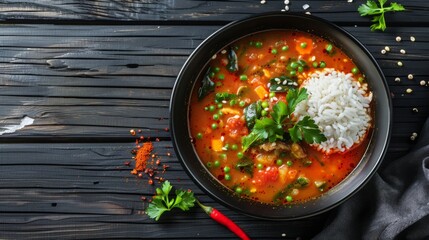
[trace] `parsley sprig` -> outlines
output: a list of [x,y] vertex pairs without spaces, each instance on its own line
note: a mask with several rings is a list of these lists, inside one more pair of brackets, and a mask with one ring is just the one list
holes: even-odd
[[375,1],[369,0],[368,0],[366,4],[363,4],[359,6],[358,11],[359,12],[361,16],[373,16],[372,22],[374,22],[375,23],[370,26],[371,31],[380,30],[384,31],[386,28],[386,24],[384,16],[385,12],[387,12],[404,11],[405,9],[402,5],[395,2],[390,3],[390,6],[386,7],[384,6],[387,1],[388,0],[378,0],[378,1],[380,5],[378,5]]
[[[280,101],[273,106],[273,111],[270,113],[271,117],[264,117],[256,120],[252,130],[248,135],[242,138],[242,143],[243,151],[246,151],[250,146],[267,141],[272,142],[285,139],[285,134],[289,134],[291,140],[295,142],[303,140],[311,144],[326,141],[326,138],[311,118],[307,116],[304,118],[293,125],[292,121],[291,120],[291,116],[298,104],[308,98],[308,94],[306,88],[301,88],[299,89],[289,89],[289,90],[286,96],[287,103]],[[286,132],[284,126],[289,124],[293,126]]]
[[178,208],[184,211],[186,211],[193,207],[196,201],[193,191],[176,190],[175,193],[176,196],[174,197],[170,195],[170,191],[173,189],[169,181],[165,181],[161,188],[157,188],[156,191],[157,195],[153,197],[151,202],[146,210],[146,212],[150,218],[152,218],[158,221],[162,214],[167,211],[171,211],[174,208]]

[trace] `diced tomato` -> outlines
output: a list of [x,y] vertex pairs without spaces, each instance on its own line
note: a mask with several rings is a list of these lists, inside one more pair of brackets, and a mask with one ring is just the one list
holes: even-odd
[[227,119],[227,122],[225,128],[230,137],[232,137],[234,138],[238,136],[243,136],[248,135],[248,130],[246,126],[244,121],[239,118],[238,116],[234,116]]
[[272,167],[267,167],[267,168],[263,170],[259,170],[254,174],[254,178],[253,183],[258,186],[263,186],[267,184],[268,183],[277,181],[277,180],[279,177],[279,171],[277,167],[271,166]]

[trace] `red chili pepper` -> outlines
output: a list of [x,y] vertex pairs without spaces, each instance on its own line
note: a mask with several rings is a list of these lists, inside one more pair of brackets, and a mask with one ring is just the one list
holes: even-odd
[[206,206],[197,201],[198,205],[214,220],[219,223],[225,226],[243,240],[250,240],[250,239],[242,229],[230,219],[216,209],[212,207]]

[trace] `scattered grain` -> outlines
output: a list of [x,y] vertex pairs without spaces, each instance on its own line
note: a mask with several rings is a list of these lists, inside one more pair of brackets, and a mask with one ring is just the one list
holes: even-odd
[[307,11],[308,12],[304,12],[306,13],[304,14],[311,15],[311,13]]
[[412,80],[414,78],[413,74],[408,74],[408,76],[407,76],[409,80]]
[[400,49],[400,53],[403,54],[407,53],[406,52],[404,49]]
[[414,91],[410,88],[407,88],[406,91],[406,93],[410,94],[411,93]]
[[290,1],[288,0],[284,0],[284,4],[286,5],[290,3]]
[[403,64],[400,60],[399,62],[398,60],[397,65],[401,67],[402,65],[403,67]]
[[422,86],[426,85],[426,81],[425,80],[421,80],[420,83],[421,87]]
[[413,108],[412,111],[416,113],[420,112],[419,111],[417,108]]
[[382,49],[381,52],[382,54],[386,54],[386,50],[384,49]]
[[305,10],[306,10],[311,7],[310,6],[309,4],[305,4],[301,7]]
[[289,11],[289,6],[286,5],[284,8],[285,11]]
[[389,46],[385,46],[384,50],[385,49],[388,53],[390,51],[390,47]]
[[410,41],[415,42],[415,40],[416,40],[414,36],[410,36]]
[[396,39],[397,42],[400,42],[401,41],[401,37],[399,36],[397,36]]
[[398,77],[396,77],[394,81],[396,82],[400,82],[402,80]]
[[260,2],[261,4],[265,4],[267,2],[265,0],[261,0]]

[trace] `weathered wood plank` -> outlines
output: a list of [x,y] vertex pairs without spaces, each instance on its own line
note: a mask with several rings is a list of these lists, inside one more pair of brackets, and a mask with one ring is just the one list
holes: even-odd
[[[147,21],[228,21],[240,19],[254,14],[271,11],[279,11],[284,8],[283,1],[268,0],[265,4],[261,4],[259,0],[251,1],[196,1],[146,0],[142,1],[132,0],[128,1],[112,0],[83,1],[77,0],[63,0],[54,2],[47,0],[4,0],[0,5],[0,19],[5,20],[78,20],[86,20]],[[369,19],[360,17],[357,11],[358,6],[363,2],[355,1],[350,3],[346,1],[335,1],[293,0],[289,6],[290,11],[297,12],[309,11],[314,15],[322,17],[332,21],[353,24],[370,24]],[[388,16],[388,22],[405,22],[420,23],[426,20],[429,15],[429,6],[425,1],[413,0],[397,0],[397,2],[404,4],[409,11],[408,13],[400,13]],[[304,4],[309,4],[310,8],[306,10],[302,9]],[[412,18],[405,17],[412,14]]]

